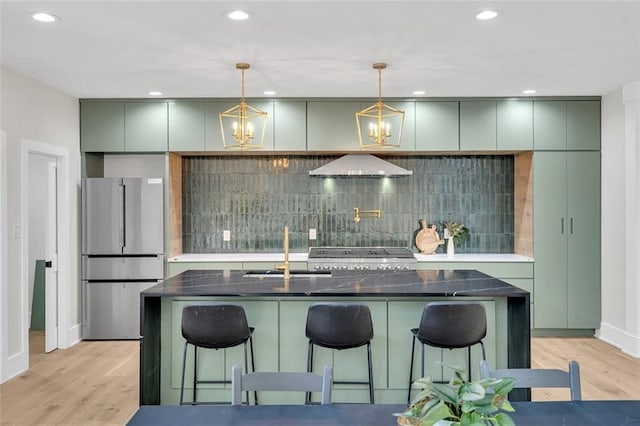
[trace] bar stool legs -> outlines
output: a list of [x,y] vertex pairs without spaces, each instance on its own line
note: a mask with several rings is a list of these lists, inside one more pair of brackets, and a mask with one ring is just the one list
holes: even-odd
[[[189,343],[194,346],[193,376],[193,397],[191,405],[204,404],[198,401],[198,384],[230,384],[231,380],[198,380],[198,348],[215,349],[222,349],[234,347],[243,343],[245,371],[249,371],[247,345],[249,345],[251,361],[251,371],[255,371],[255,363],[252,338],[254,328],[248,326],[244,310],[241,305],[224,303],[212,304],[202,304],[186,306],[182,313],[182,334],[185,340],[183,355],[182,371],[180,393],[180,405],[184,405],[184,389],[186,366],[187,351]],[[257,392],[254,392],[254,401],[258,404]],[[249,405],[249,391],[246,396]]]
[[[373,328],[370,310],[367,306],[362,304],[328,303],[314,303],[309,308],[306,326],[306,335],[309,339],[307,363],[307,372],[313,372],[313,359],[314,345],[326,348],[340,350],[356,348],[367,345],[368,381],[346,381],[334,380],[333,384],[365,384],[369,386],[370,403],[374,404],[374,390],[371,347],[371,341],[373,337]],[[311,403],[311,393],[306,394],[306,404]]]
[[407,404],[411,403],[411,388],[413,381],[413,368],[416,338],[421,344],[421,377],[424,377],[425,359],[425,345],[444,349],[467,348],[467,369],[468,379],[471,380],[471,346],[480,343],[482,350],[482,359],[486,360],[485,348],[482,340],[486,335],[486,313],[483,305],[478,302],[433,302],[426,305],[423,309],[422,317],[418,328],[411,329],[412,341],[411,362],[409,368],[409,378]]

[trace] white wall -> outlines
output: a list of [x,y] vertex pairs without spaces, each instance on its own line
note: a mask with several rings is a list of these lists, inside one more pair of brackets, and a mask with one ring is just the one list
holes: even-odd
[[640,207],[638,192],[640,181],[638,173],[640,169],[640,109],[637,104],[640,97],[640,82],[635,82],[602,97],[602,283],[602,319],[598,337],[616,346],[629,355],[640,357],[640,283],[637,278],[640,270],[637,255],[640,251],[639,247],[638,220],[637,213]]
[[12,326],[7,328],[7,346],[8,362],[6,366],[6,376],[0,379],[5,380],[19,373],[28,366],[24,361],[28,359],[27,344],[22,328],[13,324],[22,324],[27,315],[21,301],[22,292],[27,291],[27,277],[22,275],[21,266],[22,262],[21,239],[14,239],[14,228],[23,228],[21,207],[22,199],[21,189],[22,183],[21,154],[23,139],[66,148],[69,153],[69,173],[66,181],[59,183],[66,186],[69,196],[71,229],[69,247],[70,252],[68,282],[63,284],[68,286],[70,297],[68,309],[59,315],[66,315],[70,330],[62,330],[62,335],[69,336],[66,341],[59,341],[60,347],[67,347],[74,343],[74,335],[79,337],[80,311],[79,256],[79,198],[80,176],[79,125],[79,106],[78,99],[16,72],[9,68],[0,65],[1,108],[0,113],[0,128],[6,131],[7,141],[7,220],[10,237],[7,242],[7,275],[5,308],[8,321]]
[[602,327],[608,328],[612,327],[623,330],[625,326],[625,260],[624,253],[626,233],[624,232],[625,216],[625,171],[624,167],[625,137],[625,113],[622,98],[622,89],[603,96],[601,105],[602,123],[601,161],[602,171],[601,197],[602,249]]

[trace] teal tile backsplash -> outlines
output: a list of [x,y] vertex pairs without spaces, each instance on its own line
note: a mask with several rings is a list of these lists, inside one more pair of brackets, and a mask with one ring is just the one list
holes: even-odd
[[[470,229],[470,237],[465,243],[456,246],[456,253],[512,253],[514,245],[514,156],[384,156],[386,160],[413,171],[413,176],[388,178],[348,177],[325,178],[308,176],[308,172],[332,160],[338,156],[192,156],[183,158],[183,253],[233,252],[282,252],[283,226],[289,225],[291,251],[306,252],[309,246],[388,246],[409,247],[416,251],[413,239],[421,218],[438,226],[438,232],[442,238],[442,222],[448,219],[463,223]],[[359,223],[354,222],[354,208],[383,210],[381,218],[363,217]],[[310,228],[317,228],[317,240],[310,241],[307,234]],[[223,230],[231,230],[231,241],[223,242]]]

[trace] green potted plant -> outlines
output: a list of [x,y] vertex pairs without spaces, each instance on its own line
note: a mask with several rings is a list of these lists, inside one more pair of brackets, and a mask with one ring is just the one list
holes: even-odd
[[419,379],[412,386],[421,389],[405,412],[393,414],[398,417],[397,424],[405,426],[446,426],[450,425],[471,426],[482,426],[486,425],[505,426],[516,425],[506,412],[514,412],[513,408],[507,399],[508,392],[513,389],[515,382],[514,378],[489,378],[470,382],[466,381],[466,372],[452,367],[454,374],[449,383],[434,383],[429,377]]
[[459,244],[463,242],[468,238],[469,234],[469,229],[463,224],[450,220],[442,223],[445,229],[445,238],[448,238],[447,247],[447,253],[448,257],[453,257],[455,253],[454,244]]
[[456,221],[449,220],[442,223],[444,227],[447,231],[448,236],[453,239],[456,244],[460,244],[464,242],[468,238],[469,234],[469,230],[464,224],[455,222]]

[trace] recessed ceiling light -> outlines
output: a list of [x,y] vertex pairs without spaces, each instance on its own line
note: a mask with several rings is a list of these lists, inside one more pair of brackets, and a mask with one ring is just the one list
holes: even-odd
[[38,12],[32,14],[32,18],[40,22],[50,23],[53,22],[58,21],[61,19],[59,17],[45,12]]
[[490,10],[486,10],[477,14],[476,17],[479,20],[489,20],[494,18],[497,17],[498,13],[494,11]]
[[161,96],[163,93],[159,91],[151,91],[147,93],[151,96]]
[[232,11],[229,11],[224,14],[229,18],[229,19],[237,21],[241,21],[249,19],[251,16],[251,14],[247,12],[240,10],[236,10]]
[[276,93],[277,92],[270,90],[265,91],[263,92],[265,96],[266,95],[275,95]]
[[415,90],[417,91],[413,91],[413,95],[424,95],[425,93],[425,91],[423,90]]
[[528,95],[535,94],[536,92],[536,90],[534,89],[527,89],[522,91],[523,94]]

